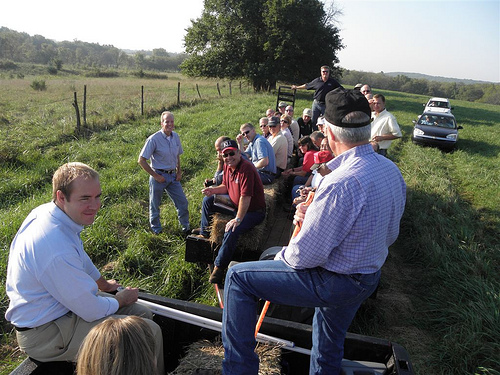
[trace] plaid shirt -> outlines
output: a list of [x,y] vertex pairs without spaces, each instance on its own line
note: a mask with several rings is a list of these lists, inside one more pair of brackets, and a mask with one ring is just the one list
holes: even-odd
[[313,201],[307,210],[301,231],[275,258],[285,261],[291,268],[299,269],[321,267],[340,274],[373,273],[381,268],[388,254],[388,248],[396,239],[399,233],[399,225],[404,209],[406,197],[406,185],[399,170],[392,161],[374,152],[371,145],[365,144],[351,149],[342,153],[326,165],[333,171],[323,178],[317,190]]

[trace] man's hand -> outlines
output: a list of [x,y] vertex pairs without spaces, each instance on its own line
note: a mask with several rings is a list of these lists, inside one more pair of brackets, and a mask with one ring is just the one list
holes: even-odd
[[213,189],[212,187],[208,187],[201,190],[202,194],[207,195],[205,196],[209,197],[215,193],[213,193]]
[[162,183],[166,181],[163,175],[157,173],[155,176],[153,176],[155,180],[159,183]]
[[295,225],[296,225],[300,222],[301,224],[304,220],[305,215],[308,208],[308,205],[305,205],[305,202],[298,205],[297,205],[293,223]]
[[239,227],[239,225],[241,221],[238,221],[236,218],[229,220],[225,227],[225,232],[227,232],[231,230],[234,232],[234,231],[238,225]]
[[135,288],[127,287],[117,293],[116,293],[115,297],[119,303],[119,307],[122,308],[120,307],[128,306],[134,303],[138,300],[138,288]]
[[106,280],[101,276],[96,282],[98,286],[99,290],[100,290],[104,292],[113,292],[117,290],[121,285],[115,280],[114,279],[110,280]]

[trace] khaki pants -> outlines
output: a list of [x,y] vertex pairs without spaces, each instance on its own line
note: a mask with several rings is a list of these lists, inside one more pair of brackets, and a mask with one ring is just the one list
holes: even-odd
[[91,322],[87,322],[71,312],[53,321],[32,329],[20,332],[16,331],[18,344],[22,350],[32,358],[41,362],[58,361],[69,361],[76,362],[77,353],[83,340],[91,329],[98,324],[110,317],[119,318],[123,318],[129,315],[134,315],[143,317],[150,327],[153,333],[155,340],[155,353],[157,360],[158,374],[164,374],[163,341],[161,329],[156,323],[152,321],[152,313],[147,307],[137,304],[121,308],[113,315]]

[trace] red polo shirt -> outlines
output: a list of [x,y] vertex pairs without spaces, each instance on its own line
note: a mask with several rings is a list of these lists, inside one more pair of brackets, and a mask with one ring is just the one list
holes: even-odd
[[232,202],[238,207],[240,196],[250,196],[252,197],[248,211],[250,212],[254,211],[265,210],[266,205],[265,200],[263,186],[262,182],[257,170],[253,164],[241,157],[241,161],[232,173],[231,169],[224,163],[223,184],[228,188],[228,194]]

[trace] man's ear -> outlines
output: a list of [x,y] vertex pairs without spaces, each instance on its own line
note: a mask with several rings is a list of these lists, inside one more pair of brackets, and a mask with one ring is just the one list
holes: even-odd
[[56,193],[56,202],[63,203],[65,203],[67,199],[66,198],[65,194],[60,190],[57,190]]

